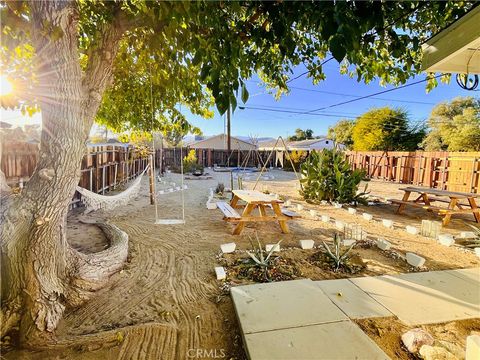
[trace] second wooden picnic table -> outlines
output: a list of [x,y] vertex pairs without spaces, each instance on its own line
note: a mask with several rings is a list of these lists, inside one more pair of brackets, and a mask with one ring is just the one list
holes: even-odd
[[[241,216],[235,216],[235,214],[231,217],[231,221],[238,222],[234,230],[233,234],[237,235],[242,232],[247,222],[263,222],[267,221],[278,222],[283,233],[288,233],[289,229],[286,221],[298,216],[298,214],[281,208],[280,205],[282,201],[268,194],[253,190],[232,190],[233,196],[229,206],[234,209],[244,207],[238,203],[243,200],[246,204]],[[267,211],[270,207],[273,211],[273,215],[268,215]],[[254,215],[253,211],[258,208],[258,215]]]
[[[423,208],[430,211],[436,211],[439,215],[443,216],[443,225],[448,225],[452,215],[455,214],[471,213],[474,217],[476,222],[480,223],[480,208],[477,207],[476,198],[480,198],[480,194],[470,193],[455,192],[437,189],[418,187],[407,187],[399,189],[405,192],[402,200],[391,199],[390,201],[399,205],[396,213],[401,213],[406,206],[414,206]],[[432,205],[433,202],[441,202],[448,203],[447,208]],[[417,193],[420,195],[414,200],[409,200],[411,193]],[[466,200],[468,204],[460,203],[461,200]],[[444,198],[450,198],[448,200]]]

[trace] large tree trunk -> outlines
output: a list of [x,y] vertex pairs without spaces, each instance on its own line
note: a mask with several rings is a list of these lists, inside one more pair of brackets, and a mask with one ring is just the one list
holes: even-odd
[[[0,320],[3,333],[18,327],[20,344],[31,346],[46,343],[53,339],[53,334],[66,306],[79,304],[104,283],[106,278],[122,266],[127,254],[127,236],[116,227],[102,224],[102,228],[113,246],[101,253],[90,255],[79,254],[69,247],[66,237],[66,220],[68,208],[81,174],[80,167],[86,148],[85,144],[103,93],[111,76],[112,62],[118,46],[119,30],[114,27],[97,46],[102,56],[90,56],[87,75],[83,78],[79,62],[76,6],[72,3],[59,1],[32,1],[31,5],[32,21],[32,38],[37,54],[37,74],[39,81],[35,95],[42,111],[42,134],[39,158],[36,170],[20,195],[14,198],[5,214],[1,236],[2,284],[2,308]],[[50,38],[46,26],[63,30],[61,38]],[[93,83],[92,78],[100,79]]]

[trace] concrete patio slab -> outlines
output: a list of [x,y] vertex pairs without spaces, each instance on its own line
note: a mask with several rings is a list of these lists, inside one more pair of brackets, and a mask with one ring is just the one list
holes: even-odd
[[427,273],[401,274],[394,276],[381,276],[349,279],[356,285],[366,292],[408,325],[414,325],[429,324],[480,317],[480,299],[475,294],[479,294],[479,288],[471,282],[444,272],[429,272]]
[[480,284],[472,281],[469,277],[469,273],[463,273],[456,271],[433,271],[431,272],[400,274],[394,276],[431,289],[437,290],[451,297],[467,303],[476,304],[480,304]]
[[445,271],[445,272],[455,276],[457,276],[465,280],[470,281],[475,284],[476,284],[476,286],[480,287],[480,268],[472,268],[468,269],[464,269],[450,270]]
[[329,299],[318,286],[310,280],[295,280],[274,283],[246,285],[231,288],[231,294],[239,321],[244,334],[281,329],[326,323],[348,319],[346,315],[336,306]]
[[257,333],[244,335],[248,357],[253,360],[259,360],[300,359],[304,360],[319,359],[339,360],[352,359],[388,359],[387,355],[365,334],[350,320],[331,323]]
[[314,283],[319,286],[322,290],[349,318],[358,319],[362,318],[383,317],[393,316],[393,314],[369,295],[347,279],[339,279],[337,280],[315,281]]

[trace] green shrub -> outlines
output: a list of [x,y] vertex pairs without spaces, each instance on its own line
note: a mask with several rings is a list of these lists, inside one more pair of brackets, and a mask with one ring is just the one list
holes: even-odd
[[307,202],[311,202],[315,203],[324,200],[331,202],[348,203],[366,203],[366,185],[364,192],[357,194],[358,189],[360,182],[365,178],[365,172],[362,170],[352,170],[342,151],[323,149],[321,153],[313,151],[301,166],[302,186],[301,194]]
[[[300,167],[300,165],[304,162],[308,155],[308,152],[299,150],[299,151],[294,150],[289,153],[289,154],[294,166],[296,171],[299,171]],[[289,171],[293,171],[292,165],[289,159],[288,160],[288,155],[285,155],[283,169]]]

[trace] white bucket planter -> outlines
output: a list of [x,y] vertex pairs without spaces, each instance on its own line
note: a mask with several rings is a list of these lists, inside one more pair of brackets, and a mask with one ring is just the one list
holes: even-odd
[[304,208],[305,207],[301,204],[297,204],[296,208],[298,212],[299,211],[302,211]]
[[446,246],[450,246],[454,244],[455,242],[453,236],[450,234],[439,234],[438,238],[438,242],[442,245]]
[[207,202],[206,205],[207,209],[212,210],[216,209],[217,208],[217,204],[214,202]]
[[321,221],[327,223],[330,221],[330,216],[326,215],[322,215],[321,217]]
[[369,221],[373,220],[373,215],[368,213],[363,213],[362,216],[365,220]]
[[220,245],[222,253],[226,254],[227,253],[232,253],[234,252],[236,248],[236,244],[234,243],[225,243],[227,244],[222,244]]
[[391,243],[383,239],[378,239],[376,243],[377,247],[381,249],[382,250],[387,250],[391,248]]
[[315,218],[316,216],[317,218],[317,214],[318,215],[316,210],[310,210],[309,212],[311,216]]
[[345,223],[339,220],[336,220],[335,223],[335,227],[340,230],[344,230],[345,226]]
[[222,267],[215,267],[215,271],[217,280],[225,280],[226,278],[226,273],[224,268]]
[[407,251],[406,256],[407,263],[415,267],[419,267],[423,266],[426,260],[422,257],[413,253],[408,252]]
[[393,221],[388,219],[382,219],[382,222],[383,226],[389,228],[393,228]]
[[357,213],[357,210],[354,208],[349,207],[348,209],[348,213],[354,215]]
[[266,251],[269,252],[273,249],[273,252],[279,252],[280,250],[280,245],[278,244],[266,244],[265,247]]
[[417,235],[419,232],[418,228],[414,226],[407,225],[406,228],[406,232],[413,235]]
[[312,249],[314,246],[314,240],[301,240],[299,241],[301,249]]

